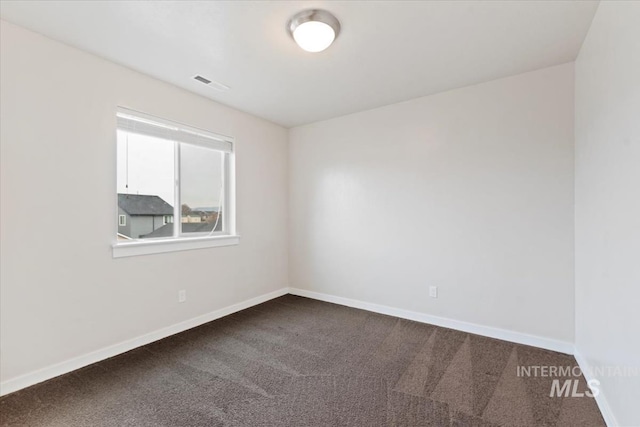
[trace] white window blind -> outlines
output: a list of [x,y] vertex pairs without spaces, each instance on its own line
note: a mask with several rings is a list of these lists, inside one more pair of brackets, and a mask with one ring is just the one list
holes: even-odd
[[145,118],[144,114],[119,108],[117,114],[117,128],[124,131],[154,137],[210,148],[229,153],[233,152],[233,144],[230,138],[215,134],[202,130],[184,125],[161,121],[156,118]]

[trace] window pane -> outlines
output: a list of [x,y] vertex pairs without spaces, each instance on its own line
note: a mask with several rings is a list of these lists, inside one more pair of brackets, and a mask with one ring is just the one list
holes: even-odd
[[180,170],[181,218],[181,233],[209,233],[222,231],[223,179],[223,170],[224,152],[187,144],[180,144]]
[[157,238],[173,236],[173,206],[175,199],[174,171],[175,167],[175,146],[174,142],[159,138],[144,136],[119,130],[117,141],[118,146],[117,159],[118,221],[118,240]]

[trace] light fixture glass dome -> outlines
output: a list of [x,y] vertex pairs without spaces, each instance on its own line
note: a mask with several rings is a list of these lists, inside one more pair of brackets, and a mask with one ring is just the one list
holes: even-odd
[[330,26],[322,22],[314,21],[309,21],[300,25],[294,30],[293,35],[295,42],[304,50],[310,52],[319,52],[324,50],[330,46],[335,38],[335,32]]
[[319,52],[324,50],[330,46],[338,35],[340,29],[340,25],[337,19],[327,11],[314,9],[301,12],[297,14],[289,21],[288,28],[290,33],[298,45],[304,50],[310,52]]

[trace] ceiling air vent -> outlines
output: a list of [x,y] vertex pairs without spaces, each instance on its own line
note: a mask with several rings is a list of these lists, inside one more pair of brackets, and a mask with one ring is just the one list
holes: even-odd
[[219,91],[226,91],[230,88],[229,87],[221,83],[206,78],[200,75],[195,75],[194,79],[212,88]]
[[199,75],[198,75],[194,77],[194,79],[199,81],[207,85],[211,83],[211,80],[209,80]]

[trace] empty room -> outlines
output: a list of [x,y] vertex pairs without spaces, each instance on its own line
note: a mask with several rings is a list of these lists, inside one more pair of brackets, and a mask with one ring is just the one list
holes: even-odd
[[0,1],[0,426],[299,427],[538,427],[640,427],[640,1],[506,0],[380,1]]

